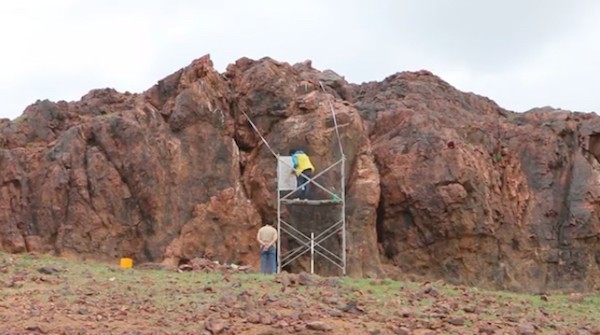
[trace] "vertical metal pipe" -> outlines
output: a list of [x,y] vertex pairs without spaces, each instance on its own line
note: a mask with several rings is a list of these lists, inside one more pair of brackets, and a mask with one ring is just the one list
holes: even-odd
[[341,173],[342,178],[341,179],[341,190],[342,208],[341,212],[342,218],[342,251],[343,271],[343,275],[346,275],[346,221],[345,210],[346,204],[345,181],[345,155],[342,154]]
[[311,258],[310,273],[313,274],[314,274],[314,232],[311,232],[311,239],[310,248]]
[[276,174],[277,178],[277,188],[276,186],[277,194],[277,251],[276,249],[277,257],[277,273],[281,273],[281,219],[280,214],[281,216],[280,205],[281,205],[280,192],[279,178],[280,178],[279,174],[280,156],[278,153],[276,156],[277,160],[277,164],[276,168],[277,170]]

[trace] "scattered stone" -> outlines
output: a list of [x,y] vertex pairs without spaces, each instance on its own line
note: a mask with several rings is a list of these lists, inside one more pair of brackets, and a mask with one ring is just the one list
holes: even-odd
[[600,335],[600,325],[596,325],[589,329],[590,332],[594,335]]
[[414,316],[414,312],[411,310],[407,308],[402,308],[395,313],[395,314],[404,318],[408,318]]
[[303,331],[307,328],[305,324],[296,324],[293,326],[293,330],[296,332],[300,332]]
[[281,320],[277,322],[276,327],[281,328],[286,328],[290,326],[289,322],[285,320]]
[[457,316],[459,317],[450,317],[446,319],[446,322],[453,325],[458,326],[462,326],[465,324],[465,320],[463,317]]
[[520,323],[517,328],[517,334],[520,335],[535,335],[535,326],[529,323]]
[[432,288],[429,293],[430,296],[435,297],[439,297],[440,295],[439,291],[436,289],[432,287]]
[[205,322],[205,329],[211,332],[211,334],[220,334],[222,333],[226,330],[230,328],[229,324],[222,320],[209,320]]
[[250,266],[245,265],[243,266],[239,266],[237,269],[238,272],[243,272],[245,273],[250,272],[252,271],[252,267]]
[[195,271],[214,272],[218,269],[219,265],[219,264],[212,261],[208,259],[202,258],[193,258],[189,263],[193,270]]
[[433,297],[437,297],[441,294],[428,282],[426,282],[423,287],[422,289],[422,293],[427,294]]
[[38,325],[28,325],[30,326],[26,326],[25,329],[26,330],[30,332],[34,332],[44,334],[48,333],[47,332],[47,330]]
[[411,335],[411,331],[408,328],[404,327],[398,327],[393,330],[395,335]]
[[275,278],[275,280],[282,284],[282,290],[284,290],[292,284],[292,281],[288,273],[282,273]]
[[273,294],[269,295],[268,295],[265,300],[267,302],[276,302],[280,299],[275,295],[271,295]]
[[304,286],[312,286],[317,284],[317,280],[311,275],[307,273],[303,272],[298,275],[298,284]]
[[463,308],[463,311],[467,313],[476,313],[477,309],[476,306],[467,306]]
[[54,267],[49,266],[45,266],[47,267],[44,267],[37,269],[37,271],[43,274],[51,275],[50,274],[61,272],[59,271],[62,271]]
[[20,288],[24,285],[23,282],[15,280],[11,280],[4,285],[9,288]]
[[[243,266],[235,264],[222,264],[218,261],[214,261],[204,258],[195,258],[186,263],[176,266],[178,272],[199,271],[209,273],[222,273],[224,276],[223,280],[228,281],[229,279],[226,275],[233,273],[246,273],[252,270],[252,266]],[[166,269],[174,267],[169,263],[177,262],[177,259],[173,260],[166,260],[162,263],[144,263],[137,267],[141,268],[147,268]]]
[[495,334],[495,327],[494,327],[490,324],[479,325],[478,333],[481,334],[491,335]]
[[306,328],[310,330],[323,331],[328,331],[332,330],[332,327],[325,323],[321,321],[314,321],[306,324]]
[[339,318],[343,317],[344,314],[341,311],[337,310],[329,310],[328,312],[329,316],[334,317],[339,317]]
[[270,314],[263,313],[261,314],[260,315],[260,323],[265,325],[269,325],[273,324],[274,321],[273,318]]
[[506,318],[505,319],[510,322],[516,323],[520,321],[519,317],[518,317],[514,315],[508,315],[504,317]]
[[222,293],[222,295],[220,299],[219,298],[220,303],[224,306],[230,307],[234,306],[237,301],[236,297],[229,293]]
[[296,318],[300,320],[306,321],[311,319],[312,317],[311,313],[307,312],[302,312],[304,313],[299,313]]
[[350,301],[347,305],[340,308],[341,311],[349,313],[358,314],[362,314],[365,312],[363,308],[359,307],[357,302],[355,301]]
[[342,281],[340,278],[336,277],[331,277],[323,280],[320,284],[320,285],[324,286],[335,287],[339,287],[342,285]]
[[338,305],[339,303],[340,302],[338,297],[330,296],[326,296],[328,297],[324,297],[323,300],[324,303],[332,306],[334,305]]
[[256,324],[260,323],[261,321],[261,316],[257,312],[251,311],[247,313],[246,319],[249,323]]

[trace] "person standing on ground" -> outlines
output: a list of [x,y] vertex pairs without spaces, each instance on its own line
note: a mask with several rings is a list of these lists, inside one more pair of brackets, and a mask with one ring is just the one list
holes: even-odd
[[[315,169],[308,155],[301,150],[290,150],[290,156],[292,157],[292,161],[294,170],[293,173],[295,173],[297,178],[297,187],[309,181]],[[306,199],[308,198],[310,182],[299,189],[300,193],[300,199]]]
[[257,236],[257,240],[260,245],[260,254],[261,260],[260,269],[261,273],[267,274],[271,274],[276,273],[276,252],[277,252],[275,244],[277,240],[278,236],[277,230],[271,225],[266,222],[258,231]]

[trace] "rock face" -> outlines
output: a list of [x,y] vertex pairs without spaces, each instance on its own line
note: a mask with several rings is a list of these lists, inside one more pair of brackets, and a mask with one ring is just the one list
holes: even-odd
[[[193,208],[226,189],[239,190],[239,150],[232,139],[233,129],[228,100],[229,88],[219,73],[213,70],[210,60],[206,56],[159,82],[142,95],[121,94],[111,90],[92,91],[79,102],[54,104],[46,101],[37,103],[27,109],[22,117],[2,128],[3,146],[1,153],[2,176],[2,208],[1,212],[2,249],[13,252],[36,249],[25,245],[28,239],[39,240],[35,247],[41,250],[108,258],[131,256],[140,261],[155,261],[163,258],[166,247],[181,233],[183,225],[193,218]],[[260,225],[256,215],[246,215],[240,224]],[[234,192],[237,197],[245,199],[243,192]],[[201,254],[206,250],[196,250]]]
[[[313,69],[309,61],[292,66],[266,58],[258,61],[242,58],[219,75],[207,55],[162,80],[142,94],[120,93],[110,89],[94,90],[75,103],[39,101],[27,108],[22,116],[14,121],[0,120],[0,249],[9,252],[37,251],[102,259],[130,256],[138,262],[161,262],[173,266],[200,257],[244,265],[259,265],[255,234],[262,222],[277,222],[276,154],[287,155],[289,148],[301,148],[311,156],[324,189],[313,187],[312,199],[328,199],[326,190],[345,193],[347,273],[356,277],[380,277],[390,265],[405,273],[445,279],[455,283],[533,292],[557,289],[590,290],[600,286],[599,197],[600,119],[595,115],[543,108],[519,114],[504,110],[487,98],[459,91],[427,71],[397,73],[380,82],[353,85],[331,70],[321,72]],[[305,233],[323,228],[321,221],[334,220],[339,203],[325,206],[289,206],[280,209],[288,221]],[[317,273],[339,275],[339,269],[318,261]],[[307,259],[304,255],[290,270],[307,271]],[[326,243],[341,251],[341,236],[337,233]],[[282,237],[283,248],[293,247],[293,241]],[[260,132],[260,137],[248,121],[248,117]]]
[[355,104],[369,125],[372,148],[379,168],[382,188],[377,223],[378,235],[384,257],[405,271],[444,278],[452,282],[490,286],[497,288],[538,292],[553,289],[590,289],[599,285],[598,198],[599,194],[597,134],[600,130],[600,119],[595,115],[543,109],[517,114],[503,110],[490,100],[457,91],[427,71],[395,74],[380,83],[370,83],[355,87]]
[[[382,274],[378,253],[376,231],[376,205],[380,190],[378,175],[370,149],[370,144],[358,111],[350,103],[340,100],[339,92],[341,77],[335,80],[311,68],[309,62],[293,66],[268,59],[257,61],[242,59],[227,68],[226,75],[233,89],[232,100],[233,112],[236,117],[236,141],[248,155],[242,160],[243,182],[248,195],[263,218],[275,218],[277,198],[276,191],[276,160],[272,153],[287,155],[290,148],[302,148],[310,157],[318,173],[333,165],[333,169],[317,178],[320,184],[331,190],[335,188],[342,175],[341,165],[335,165],[341,158],[340,143],[345,157],[344,174],[348,185],[346,217],[348,229],[348,274],[357,276]],[[296,207],[282,209],[291,213],[288,217],[288,221],[309,236],[308,229],[315,228],[315,236],[325,229],[321,225],[337,221],[330,216],[340,211],[329,206]],[[270,148],[265,148],[265,144],[251,127],[244,112],[262,133]],[[328,195],[316,186],[312,196],[317,199],[327,199]],[[339,274],[334,267],[326,266],[316,269],[325,274]],[[339,237],[331,247],[340,256],[341,244]],[[361,186],[361,191],[352,189],[352,185]],[[331,110],[332,106],[336,114],[334,121]],[[373,257],[363,257],[368,254]]]

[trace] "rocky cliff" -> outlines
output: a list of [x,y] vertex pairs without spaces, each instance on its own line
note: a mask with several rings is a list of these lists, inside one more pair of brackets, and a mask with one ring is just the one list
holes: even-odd
[[[285,155],[291,147],[301,147],[310,154],[318,170],[340,160],[339,140],[346,156],[344,173],[322,175],[324,184],[345,175],[348,271],[351,276],[384,276],[390,269],[464,284],[533,292],[557,289],[590,290],[600,286],[599,212],[600,208],[600,118],[595,115],[543,108],[519,114],[504,110],[486,97],[459,91],[427,71],[397,73],[381,81],[354,85],[332,71],[318,71],[307,62],[292,65],[267,58],[258,61],[242,58],[222,73],[215,71],[207,55],[162,80],[141,94],[120,93],[111,89],[93,90],[76,102],[36,101],[16,121],[0,120],[0,249],[10,252],[37,251],[97,259],[131,256],[138,262],[162,262],[173,266],[197,257],[257,266],[258,258],[255,235],[260,223],[276,221],[276,160],[271,151]],[[313,223],[332,209],[306,206],[288,210],[298,225]],[[245,115],[251,119],[269,145],[255,132]],[[337,274],[335,269],[324,267],[323,272]],[[304,268],[301,258],[296,270]]]

